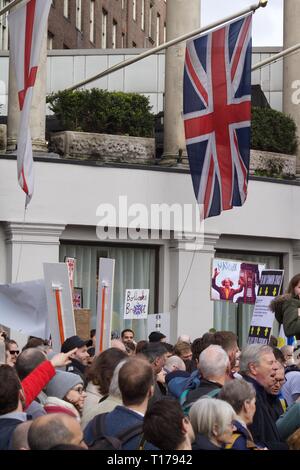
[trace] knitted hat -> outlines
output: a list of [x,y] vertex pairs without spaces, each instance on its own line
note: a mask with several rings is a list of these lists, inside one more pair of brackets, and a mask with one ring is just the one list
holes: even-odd
[[83,384],[83,381],[79,375],[64,371],[56,370],[56,374],[47,385],[45,389],[45,393],[49,396],[53,396],[58,398],[63,399],[71,389],[75,386],[79,384]]

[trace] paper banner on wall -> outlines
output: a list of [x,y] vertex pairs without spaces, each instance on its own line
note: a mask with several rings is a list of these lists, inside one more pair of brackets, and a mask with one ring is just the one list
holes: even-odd
[[67,265],[68,269],[68,273],[72,292],[73,292],[74,286],[74,276],[76,261],[76,259],[71,257],[66,257],[65,256],[64,261]]
[[257,343],[264,344],[268,344],[274,320],[274,314],[269,307],[273,298],[280,294],[283,280],[284,270],[263,270],[261,274],[261,278],[251,323],[249,331],[248,344]]
[[97,311],[96,330],[96,354],[110,347],[111,335],[112,309],[113,305],[114,272],[115,264],[115,259],[103,258],[99,258],[98,292]]
[[136,319],[147,319],[148,312],[149,296],[149,289],[127,289],[125,293],[124,312],[124,319],[126,320],[131,319],[129,320]]
[[69,337],[76,335],[76,331],[73,308],[71,288],[70,285],[68,269],[66,263],[43,263],[45,283],[48,310],[48,314],[50,330],[53,344],[53,348],[55,352],[59,352],[61,349],[61,344]]
[[260,275],[265,266],[264,264],[260,264],[241,261],[215,258],[212,263],[211,300],[215,300],[228,301],[238,303],[255,304],[259,283]]
[[44,280],[36,280],[19,283],[0,285],[0,322],[7,327],[26,335],[31,335],[45,339],[49,338],[48,312]]
[[162,333],[166,336],[166,341],[169,342],[170,340],[170,313],[160,313],[156,314],[149,314],[147,318],[147,331],[148,337],[150,333],[154,331],[158,331]]

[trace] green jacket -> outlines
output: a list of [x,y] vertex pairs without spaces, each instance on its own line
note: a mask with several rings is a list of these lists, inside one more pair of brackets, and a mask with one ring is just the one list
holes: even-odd
[[287,294],[276,297],[271,303],[269,308],[275,313],[275,317],[278,322],[283,325],[284,332],[286,336],[295,336],[300,340],[300,300],[298,297],[292,296],[290,294]]

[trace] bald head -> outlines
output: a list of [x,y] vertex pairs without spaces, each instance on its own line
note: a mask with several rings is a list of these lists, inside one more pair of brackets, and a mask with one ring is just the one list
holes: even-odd
[[112,339],[114,340],[111,340],[111,346],[112,348],[116,348],[121,350],[127,353],[126,348],[124,344],[121,340],[116,339]]
[[46,354],[42,351],[35,348],[26,349],[18,356],[15,367],[19,377],[21,381],[22,380],[33,371],[36,367],[47,359]]
[[11,446],[12,450],[29,450],[28,437],[28,435],[29,429],[32,423],[32,421],[27,421],[18,425],[15,429],[12,436],[12,442]]
[[83,434],[79,422],[74,418],[64,413],[56,414],[50,414],[42,416],[33,421],[28,433],[28,442],[31,450],[48,450],[56,446],[63,444],[68,444],[80,446],[87,448],[83,440]]
[[166,362],[164,368],[168,372],[172,372],[176,370],[186,371],[186,366],[184,362],[181,358],[176,355],[175,355],[166,359]]

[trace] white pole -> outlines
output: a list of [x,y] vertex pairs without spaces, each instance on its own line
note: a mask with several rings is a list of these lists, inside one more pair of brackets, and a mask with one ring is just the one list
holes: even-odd
[[299,43],[295,45],[282,51],[281,52],[271,56],[271,57],[264,60],[256,64],[252,67],[251,71],[254,71],[277,60],[280,58],[288,55],[295,51],[299,50],[300,48],[300,43]]
[[253,11],[254,13],[258,8],[267,6],[268,0],[260,0],[258,4],[254,4],[243,10],[230,16],[226,17],[221,20],[217,21],[206,26],[185,34],[179,37],[174,39],[154,48],[148,50],[142,53],[137,56],[117,64],[98,74],[84,80],[66,89],[68,91],[74,90],[114,72],[139,61],[162,50],[166,49],[178,43],[186,40],[201,33],[203,33],[235,19]]
[[6,12],[10,10],[16,6],[20,3],[23,2],[25,3],[29,1],[30,0],[13,0],[2,9],[0,11],[0,16],[4,15]]

